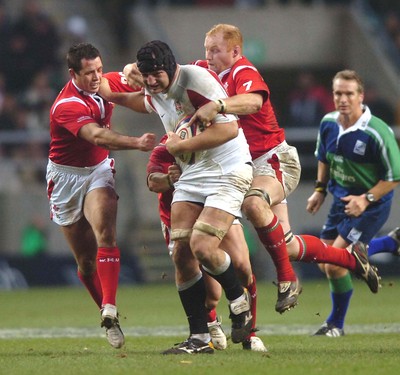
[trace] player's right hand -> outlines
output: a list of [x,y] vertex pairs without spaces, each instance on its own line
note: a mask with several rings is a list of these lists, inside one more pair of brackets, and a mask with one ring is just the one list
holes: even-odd
[[153,133],[146,133],[137,139],[139,144],[138,149],[142,151],[150,151],[155,147],[156,143],[156,135]]
[[168,174],[170,179],[172,183],[176,183],[179,179],[179,178],[182,173],[181,169],[177,164],[173,164],[168,167]]
[[325,195],[323,193],[317,192],[315,192],[308,198],[307,203],[306,210],[313,215],[316,214],[322,205],[325,199]]

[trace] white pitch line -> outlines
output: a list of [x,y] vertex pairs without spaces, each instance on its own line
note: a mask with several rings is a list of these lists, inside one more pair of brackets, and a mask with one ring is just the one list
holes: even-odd
[[[90,337],[105,337],[105,332],[100,328],[93,328],[81,327],[83,328],[71,327],[62,328],[56,327],[51,328],[20,328],[0,329],[0,339],[31,338],[60,338],[67,337],[71,338]],[[125,336],[139,337],[142,336],[184,336],[188,334],[188,328],[185,326],[161,326],[159,327],[123,327]],[[311,335],[320,327],[313,325],[265,325],[259,327],[258,333],[260,336],[267,335]],[[346,325],[345,330],[346,334],[368,334],[391,333],[400,333],[400,323],[380,323],[378,324],[356,325]],[[228,327],[225,331],[229,332]]]

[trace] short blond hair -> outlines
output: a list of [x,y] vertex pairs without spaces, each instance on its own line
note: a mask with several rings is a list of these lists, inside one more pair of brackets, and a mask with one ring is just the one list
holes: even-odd
[[214,35],[218,33],[222,33],[223,37],[223,39],[227,42],[228,48],[230,51],[234,46],[239,45],[240,48],[243,49],[243,37],[241,32],[239,28],[233,25],[227,24],[216,24],[218,25],[214,25],[206,34],[206,37]]
[[334,83],[336,79],[341,79],[349,81],[352,80],[356,81],[358,86],[358,92],[362,94],[364,93],[364,84],[361,78],[356,71],[347,69],[337,72],[336,74],[333,78],[332,83]]

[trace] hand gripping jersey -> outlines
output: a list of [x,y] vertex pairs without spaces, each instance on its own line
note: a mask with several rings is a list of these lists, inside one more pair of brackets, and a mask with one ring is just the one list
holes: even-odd
[[[247,93],[257,92],[263,95],[264,99],[263,105],[260,111],[256,113],[247,115],[239,115],[240,121],[240,125],[243,129],[246,138],[249,145],[253,160],[266,153],[281,143],[285,140],[284,130],[279,127],[270,98],[269,88],[256,68],[248,59],[243,56],[230,68],[220,73],[219,77],[223,85],[229,96]],[[206,60],[198,60],[194,64],[203,67],[208,67]]]
[[112,103],[106,101],[98,95],[86,93],[80,90],[71,79],[61,91],[50,109],[50,132],[51,138],[50,145],[49,158],[53,163],[76,167],[90,167],[98,164],[108,156],[109,152],[105,149],[88,142],[83,139],[78,137],[78,133],[81,127],[89,123],[97,123],[106,128],[110,128],[110,123],[113,107]]

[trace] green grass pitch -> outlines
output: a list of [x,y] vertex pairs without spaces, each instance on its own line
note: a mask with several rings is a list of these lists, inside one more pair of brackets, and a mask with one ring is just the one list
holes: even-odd
[[[400,373],[400,279],[385,279],[382,288],[377,295],[371,294],[365,284],[358,280],[354,281],[355,288],[345,328],[346,335],[339,339],[310,336],[319,326],[330,312],[330,298],[326,279],[322,278],[314,281],[305,282],[299,305],[294,309],[281,315],[274,311],[276,288],[270,283],[258,283],[258,332],[268,349],[268,353],[254,353],[242,350],[241,345],[230,343],[227,350],[217,352],[213,355],[197,355],[163,356],[159,352],[188,337],[187,323],[174,286],[171,282],[155,285],[121,286],[118,295],[118,303],[121,315],[121,326],[126,336],[126,346],[120,350],[113,349],[106,340],[104,332],[100,327],[100,315],[84,288],[36,288],[14,291],[0,291],[0,374],[27,374],[37,375],[58,374],[84,375],[145,374],[189,374],[193,375],[214,374],[246,374],[291,375],[309,374],[338,375],[353,374],[396,375]],[[230,333],[227,303],[223,298],[218,308],[226,332]]]

